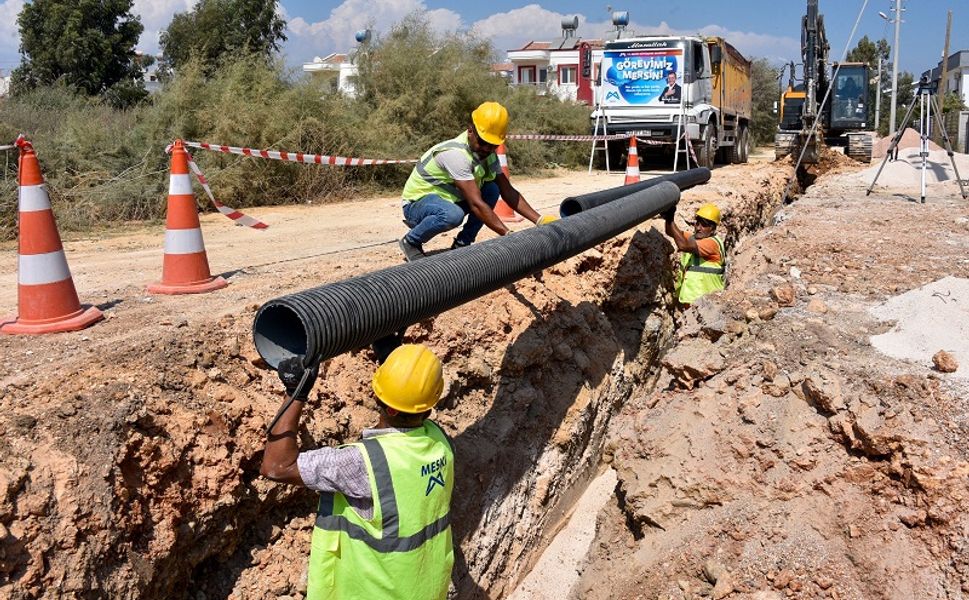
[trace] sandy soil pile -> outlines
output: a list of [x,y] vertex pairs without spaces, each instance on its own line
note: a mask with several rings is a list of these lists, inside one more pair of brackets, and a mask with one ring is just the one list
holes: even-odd
[[[857,181],[870,185],[877,175],[876,189],[891,193],[903,193],[919,195],[922,175],[922,159],[918,146],[899,151],[897,160],[885,162],[883,168],[881,161],[853,175]],[[934,185],[930,193],[939,188],[942,194],[958,193],[958,178],[953,167],[953,161],[963,182],[969,182],[969,155],[955,152],[951,159],[945,150],[929,151],[926,161],[925,178],[927,185]]]
[[729,290],[694,306],[680,317],[678,344],[663,358],[664,370],[656,392],[636,396],[613,421],[606,456],[618,473],[617,497],[598,517],[599,532],[579,584],[571,591],[574,598],[742,598],[764,600],[787,598],[960,598],[969,594],[969,392],[962,378],[931,370],[931,356],[946,341],[932,341],[914,363],[881,354],[871,343],[893,325],[876,320],[868,311],[898,294],[969,275],[965,253],[969,243],[965,204],[958,196],[934,197],[926,206],[884,196],[864,197],[864,187],[847,177],[823,177],[807,194],[777,216],[779,224],[743,240],[735,254]]
[[[921,141],[921,134],[915,129],[908,126],[903,133],[898,145],[898,150],[903,150],[915,148],[919,148]],[[878,140],[874,145],[872,149],[873,160],[885,158],[886,153],[894,138],[893,136],[886,136]],[[929,139],[928,144],[929,151],[943,150],[939,145]]]

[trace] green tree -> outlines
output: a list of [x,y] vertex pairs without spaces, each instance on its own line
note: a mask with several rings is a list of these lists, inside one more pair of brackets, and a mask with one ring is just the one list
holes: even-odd
[[284,33],[286,24],[277,11],[278,0],[200,0],[192,11],[175,15],[168,28],[162,32],[160,42],[163,55],[162,70],[179,69],[193,57],[198,58],[209,73],[227,57],[238,55],[250,55],[262,56],[268,59],[279,50],[281,42],[287,39]]
[[18,18],[21,41],[21,64],[13,73],[14,94],[39,86],[61,82],[90,95],[104,94],[117,87],[124,88],[124,93],[116,95],[127,103],[143,98],[145,94],[141,81],[142,71],[136,60],[135,45],[144,28],[137,17],[131,14],[133,0],[35,0],[25,5]]
[[754,144],[773,144],[774,135],[777,130],[778,117],[774,110],[775,103],[779,101],[778,70],[770,65],[769,61],[763,57],[752,60],[751,72],[752,94],[752,113],[751,132]]

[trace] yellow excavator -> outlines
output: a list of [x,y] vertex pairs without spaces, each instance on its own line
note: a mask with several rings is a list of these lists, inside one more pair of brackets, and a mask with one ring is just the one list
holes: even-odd
[[863,63],[833,63],[829,76],[828,65],[829,44],[826,37],[823,15],[819,13],[818,0],[807,0],[807,14],[802,19],[801,37],[802,55],[802,78],[796,78],[796,63],[790,63],[790,78],[787,88],[781,95],[778,107],[778,130],[775,136],[775,156],[779,159],[791,154],[797,159],[803,154],[802,163],[811,164],[818,163],[821,145],[844,147],[846,155],[861,162],[870,163],[875,124],[869,110],[870,83],[868,66]]

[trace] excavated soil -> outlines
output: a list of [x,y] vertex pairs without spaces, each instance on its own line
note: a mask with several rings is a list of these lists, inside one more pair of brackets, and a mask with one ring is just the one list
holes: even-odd
[[[679,597],[766,594],[827,594],[831,597],[958,597],[965,582],[965,399],[942,374],[876,354],[867,336],[888,330],[866,311],[889,296],[948,275],[965,276],[966,227],[952,224],[965,205],[950,198],[919,206],[886,196],[866,198],[836,175],[775,215],[792,171],[790,164],[758,163],[716,169],[711,183],[685,193],[679,215],[710,199],[724,208],[724,230],[736,252],[728,291],[681,314],[671,307],[673,249],[655,220],[553,268],[411,328],[407,338],[429,344],[444,360],[449,387],[436,417],[454,438],[458,462],[453,518],[458,555],[454,579],[456,598],[502,597],[521,581],[605,457],[618,473],[616,496],[597,517],[597,534],[574,597]],[[281,400],[274,374],[258,368],[249,330],[256,307],[269,298],[398,263],[394,240],[403,232],[396,200],[383,198],[349,204],[279,208],[256,213],[272,225],[265,233],[243,231],[212,215],[202,220],[213,271],[227,274],[229,288],[203,296],[147,297],[142,289],[160,270],[161,227],[123,230],[66,244],[81,300],[98,303],[110,318],[83,332],[31,338],[0,338],[0,445],[0,596],[14,598],[302,598],[315,495],[258,477],[265,427]],[[350,441],[377,419],[367,387],[375,363],[367,350],[328,360],[312,398],[300,441],[306,447]],[[535,206],[550,208],[565,196],[619,184],[622,175],[570,173],[549,180],[515,180]],[[9,246],[0,263],[0,304],[13,307],[16,257]],[[714,575],[700,580],[704,563]]]
[[[932,354],[939,350],[966,351],[966,337],[954,343],[941,322],[919,328],[918,339],[927,350],[905,362],[881,353],[871,339],[903,327],[901,323],[878,321],[881,305],[907,304],[918,314],[954,310],[950,328],[969,315],[965,282],[969,275],[967,203],[951,185],[931,187],[925,206],[907,199],[914,190],[896,188],[866,198],[867,182],[842,173],[822,175],[808,193],[776,214],[774,225],[746,238],[736,247],[729,288],[677,316],[677,345],[664,359],[657,389],[634,395],[613,420],[605,458],[618,473],[617,495],[598,516],[598,533],[572,598],[733,598],[948,599],[969,597],[969,391],[964,378],[932,369]],[[910,296],[927,285],[925,294]]]

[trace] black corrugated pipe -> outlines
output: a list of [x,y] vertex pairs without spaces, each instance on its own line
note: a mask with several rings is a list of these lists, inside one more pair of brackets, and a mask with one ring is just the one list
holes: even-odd
[[568,217],[603,204],[610,202],[634,192],[654,186],[664,181],[669,181],[675,183],[681,191],[707,182],[711,176],[710,170],[705,167],[701,167],[666,175],[660,176],[636,183],[567,198],[560,204],[560,213],[562,217]]
[[675,205],[680,197],[680,189],[673,182],[662,182],[616,201],[573,217],[367,274],[267,301],[257,312],[253,326],[255,347],[264,360],[275,368],[282,359],[303,354],[305,364],[314,364],[345,352],[361,348],[383,337],[481,296],[578,254],[635,226]]

